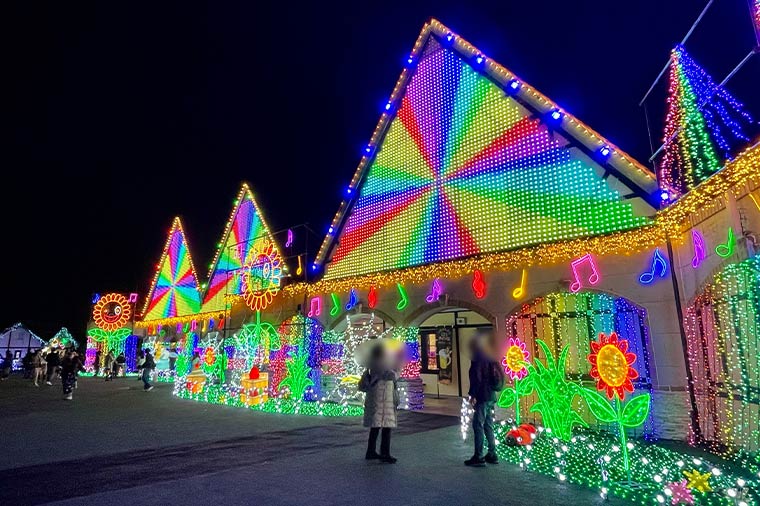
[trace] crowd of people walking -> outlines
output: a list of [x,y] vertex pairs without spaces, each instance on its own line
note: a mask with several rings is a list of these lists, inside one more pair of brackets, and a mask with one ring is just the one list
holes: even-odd
[[[60,380],[64,400],[72,400],[78,377],[85,369],[83,357],[73,348],[52,348],[48,349],[29,350],[22,360],[23,372],[23,378],[32,381],[35,387],[42,385],[52,386]],[[111,349],[104,357],[100,351],[96,353],[92,369],[93,377],[102,377],[107,381],[112,381],[124,374],[126,370],[126,357],[122,351],[116,356]],[[144,391],[153,390],[152,377],[156,364],[150,349],[139,351],[137,359],[138,380],[143,382]],[[0,381],[9,378],[13,370],[13,354],[8,350],[0,361]]]

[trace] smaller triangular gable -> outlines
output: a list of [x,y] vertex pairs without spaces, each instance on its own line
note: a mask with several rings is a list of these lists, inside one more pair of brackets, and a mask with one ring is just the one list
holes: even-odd
[[190,315],[198,312],[200,308],[200,294],[197,276],[192,260],[186,236],[179,217],[175,217],[171,227],[150,288],[143,311],[143,320],[152,320],[170,318]]
[[226,295],[238,295],[242,293],[242,268],[271,243],[279,255],[280,250],[273,238],[250,189],[247,184],[243,184],[235,200],[235,204],[220,241],[214,259],[211,263],[208,284],[203,299],[202,312],[224,311],[228,305],[225,299]]
[[425,26],[381,118],[349,188],[349,198],[342,204],[317,257],[317,263],[328,262],[324,279],[343,278],[522,248],[544,243],[602,235],[646,225],[658,206],[658,185],[652,173],[602,137],[434,19]]

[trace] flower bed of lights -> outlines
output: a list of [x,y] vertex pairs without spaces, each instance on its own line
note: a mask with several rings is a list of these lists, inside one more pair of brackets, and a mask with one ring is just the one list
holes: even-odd
[[[617,496],[641,504],[751,505],[760,504],[758,468],[737,469],[728,464],[712,462],[700,457],[646,442],[634,441],[626,444],[631,461],[630,472],[638,487],[627,487],[626,472],[618,439],[615,435],[588,430],[577,430],[569,440],[563,441],[541,426],[532,444],[525,446],[510,446],[504,443],[507,432],[513,428],[504,421],[496,427],[497,453],[501,459],[520,466],[524,470],[555,477],[560,481],[566,481],[598,490],[602,497]],[[693,503],[675,500],[679,493],[692,496]]]
[[349,404],[346,400],[339,403],[320,400],[311,402],[281,397],[270,398],[261,404],[248,404],[241,400],[241,395],[245,393],[245,389],[227,385],[204,385],[198,392],[192,392],[186,385],[185,381],[176,381],[173,393],[180,398],[215,404],[245,408],[257,411],[272,413],[335,417],[342,416],[362,416],[364,407]]

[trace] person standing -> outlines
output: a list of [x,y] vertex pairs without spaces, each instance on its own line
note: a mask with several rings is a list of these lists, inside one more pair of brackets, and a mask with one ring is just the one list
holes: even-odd
[[105,358],[103,371],[105,377],[105,381],[109,381],[112,377],[112,370],[115,359],[114,355],[112,350],[109,350]]
[[[397,459],[390,455],[391,429],[397,427],[397,416],[396,411],[398,403],[397,381],[399,376],[389,363],[389,357],[382,342],[377,342],[370,351],[369,367],[362,376],[359,386],[360,391],[366,392],[363,425],[370,428],[368,444],[365,459],[370,460],[376,459],[386,463],[396,463]],[[376,453],[378,433],[381,433],[381,439],[380,454]]]
[[124,366],[126,362],[126,359],[122,351],[116,358],[114,362],[113,369],[113,379],[119,376],[121,370]]
[[150,349],[146,349],[144,357],[145,357],[144,363],[142,365],[142,374],[141,378],[144,384],[144,391],[149,391],[154,388],[150,381],[152,372],[155,368],[155,363]]
[[101,350],[97,349],[93,365],[94,367],[94,372],[93,376],[96,377],[99,375],[101,365],[102,355]]
[[9,349],[5,354],[4,358],[2,362],[0,362],[0,380],[6,380],[10,375],[12,370],[13,362],[13,356]]
[[61,372],[63,395],[65,400],[73,400],[73,391],[75,387],[77,376],[80,371],[84,371],[84,367],[76,352],[72,349],[69,349],[61,363]]
[[31,379],[33,370],[32,363],[32,359],[34,352],[33,353],[30,348],[22,359],[22,363],[24,371],[24,379]]
[[173,372],[174,370],[175,372],[177,358],[179,356],[176,350],[176,348],[171,348],[167,351],[167,355],[169,364],[169,371]]
[[140,373],[137,377],[137,381],[141,381],[142,379],[142,367],[145,362],[145,355],[143,350],[140,350],[137,355],[136,363],[136,367],[137,369]]
[[47,377],[46,384],[51,385],[56,371],[60,364],[60,357],[59,353],[57,349],[53,348],[46,356],[47,368]]
[[[499,363],[493,358],[494,354],[490,351],[493,337],[488,334],[481,334],[473,338],[471,342],[471,365],[469,371],[470,390],[469,390],[470,402],[474,410],[472,421],[475,448],[473,457],[463,462],[467,466],[483,467],[486,463],[493,464],[498,464],[493,425],[493,413],[497,392],[503,389],[505,378]],[[483,456],[484,438],[489,451]]]
[[42,365],[42,359],[40,350],[36,350],[31,357],[32,377],[35,387],[39,387],[39,381],[44,379],[44,373]]

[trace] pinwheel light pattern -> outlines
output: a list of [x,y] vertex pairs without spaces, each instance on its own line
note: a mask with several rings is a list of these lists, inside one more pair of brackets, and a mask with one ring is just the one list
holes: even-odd
[[158,271],[149,296],[147,310],[143,316],[143,320],[149,320],[188,315],[196,313],[200,310],[200,298],[197,279],[184,232],[178,217],[175,219],[160,261]]
[[522,105],[456,54],[431,37],[397,106],[396,115],[382,140],[339,239],[326,274],[327,279],[376,272],[536,244],[633,228],[647,223],[647,218],[634,215],[630,204],[622,201],[618,192],[607,184],[597,164],[568,146],[568,142],[527,111]]

